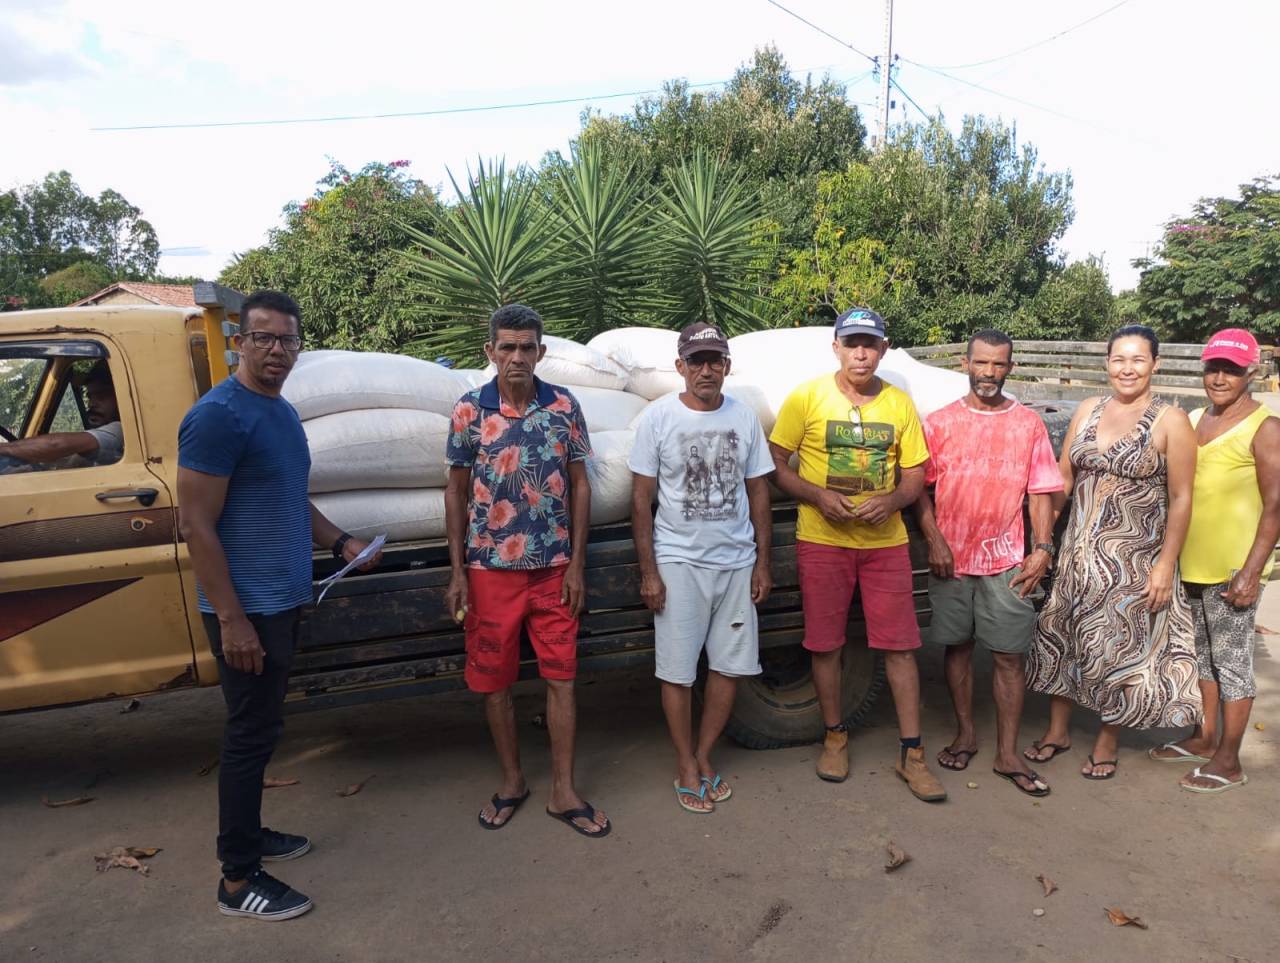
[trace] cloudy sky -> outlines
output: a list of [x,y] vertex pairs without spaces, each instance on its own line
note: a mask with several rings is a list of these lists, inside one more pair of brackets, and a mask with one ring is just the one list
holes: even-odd
[[[643,92],[677,76],[698,84],[724,81],[759,45],[776,44],[796,73],[828,74],[850,83],[849,96],[871,118],[877,90],[864,57],[763,0],[651,0],[645,4],[574,0],[538,2],[336,4],[227,0],[215,5],[166,0],[0,0],[0,190],[66,168],[88,193],[113,187],[142,209],[160,234],[165,273],[215,275],[233,254],[260,243],[288,201],[308,196],[332,156],[354,170],[370,160],[410,159],[413,174],[437,186],[478,157],[505,155],[509,162],[536,161],[547,149],[566,148],[585,106],[621,113]],[[1063,244],[1072,257],[1102,255],[1117,289],[1135,282],[1129,263],[1159,237],[1160,225],[1201,196],[1232,192],[1240,182],[1280,170],[1280,131],[1274,101],[1280,86],[1280,5],[1264,0],[1076,0],[1070,4],[1018,0],[897,0],[894,32],[899,84],[927,112],[941,111],[954,127],[966,113],[983,113],[1016,122],[1021,140],[1035,144],[1045,165],[1074,174],[1077,217]],[[780,0],[789,8],[859,51],[875,55],[883,44],[883,0]],[[128,130],[104,128],[231,124],[308,118],[435,111],[562,99],[561,105],[372,120]],[[893,120],[919,120],[917,111],[899,96]],[[1023,50],[1097,14],[1104,15],[1047,43]]]

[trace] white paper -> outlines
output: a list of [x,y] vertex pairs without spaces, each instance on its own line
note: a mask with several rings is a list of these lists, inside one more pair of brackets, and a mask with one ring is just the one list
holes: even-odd
[[315,604],[322,602],[329,589],[353,569],[368,562],[386,543],[386,534],[379,534],[355,558],[338,571],[321,582],[322,590]]

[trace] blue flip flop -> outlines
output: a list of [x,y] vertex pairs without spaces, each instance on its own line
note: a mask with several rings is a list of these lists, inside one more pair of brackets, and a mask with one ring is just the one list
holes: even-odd
[[[713,803],[718,804],[727,800],[732,796],[732,787],[721,779],[723,778],[718,773],[712,778],[701,776],[701,782],[710,794]],[[724,792],[718,796],[717,793],[723,785]]]
[[673,781],[678,803],[683,810],[696,814],[708,814],[714,811],[714,801],[712,808],[708,809],[697,808],[686,802],[684,797],[688,796],[705,802],[707,797],[709,780],[703,779],[698,790],[693,790],[680,785],[678,779]]
[[498,830],[503,828],[514,818],[515,812],[529,797],[531,791],[527,788],[523,795],[517,797],[505,798],[495,794],[490,801],[495,810],[493,818],[496,819],[505,809],[512,809],[513,813],[500,823],[496,823],[485,820],[482,813],[478,814],[479,825],[488,830]]

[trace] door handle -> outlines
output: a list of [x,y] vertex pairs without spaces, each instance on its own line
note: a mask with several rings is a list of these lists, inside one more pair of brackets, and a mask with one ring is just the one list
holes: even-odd
[[144,506],[149,506],[153,504],[158,494],[157,489],[147,488],[140,488],[136,489],[124,489],[100,492],[94,496],[101,502],[123,499],[136,499]]

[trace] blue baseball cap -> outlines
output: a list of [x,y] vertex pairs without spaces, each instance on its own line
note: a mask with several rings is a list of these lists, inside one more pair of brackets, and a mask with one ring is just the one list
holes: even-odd
[[852,307],[840,314],[835,323],[834,334],[836,339],[857,334],[866,334],[881,338],[885,338],[885,328],[883,318],[877,313],[865,307]]

